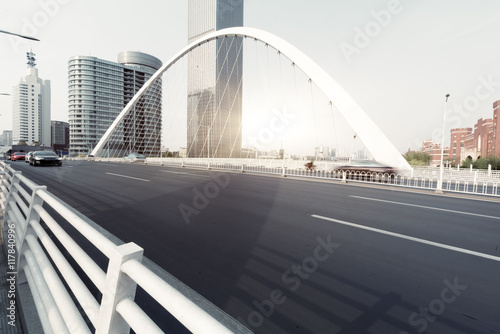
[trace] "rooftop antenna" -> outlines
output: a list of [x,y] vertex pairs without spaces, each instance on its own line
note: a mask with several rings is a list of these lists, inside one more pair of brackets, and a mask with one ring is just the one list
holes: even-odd
[[35,55],[30,49],[30,52],[27,52],[26,55],[28,60],[27,64],[29,68],[34,68],[36,66],[36,62]]

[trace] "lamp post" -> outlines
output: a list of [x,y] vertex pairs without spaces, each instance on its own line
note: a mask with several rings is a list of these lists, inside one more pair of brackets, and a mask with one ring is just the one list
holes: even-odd
[[442,194],[443,194],[442,188],[444,169],[444,164],[443,160],[444,156],[444,148],[445,128],[446,123],[447,107],[447,102],[450,95],[451,94],[446,94],[445,97],[445,108],[443,120],[443,130],[441,147],[440,168],[440,179],[438,180],[436,189],[435,193]]
[[8,34],[11,35],[26,39],[36,41],[40,41],[39,39],[29,36],[27,36],[19,34],[6,31],[0,30],[0,33]]

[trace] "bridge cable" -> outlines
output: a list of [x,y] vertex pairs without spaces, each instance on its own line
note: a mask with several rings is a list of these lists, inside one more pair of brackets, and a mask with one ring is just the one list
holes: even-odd
[[318,128],[317,123],[316,110],[314,100],[313,83],[311,78],[308,79],[308,80],[310,87],[310,91],[311,103],[312,107],[314,124],[315,129],[315,136],[316,144],[315,148],[318,147]]

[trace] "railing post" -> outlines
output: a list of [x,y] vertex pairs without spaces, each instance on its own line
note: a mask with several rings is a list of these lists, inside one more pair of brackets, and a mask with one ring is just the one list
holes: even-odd
[[122,300],[126,298],[134,299],[136,291],[136,283],[121,271],[122,264],[130,260],[142,261],[143,249],[134,243],[128,243],[114,248],[110,258],[104,288],[102,292],[103,294],[98,320],[96,327],[96,334],[100,334],[129,333],[130,327],[127,323],[116,310],[116,305]]
[[[15,184],[19,184],[20,180],[19,176],[23,173],[19,171],[14,171],[10,180],[10,182],[7,187],[7,196],[5,197],[4,208],[4,219],[2,219],[1,226],[0,225],[1,231],[2,234],[3,232],[4,222],[5,218],[7,215],[9,205],[10,197],[11,199],[13,193],[18,193],[18,189],[15,186]],[[8,179],[8,176],[5,178]],[[2,239],[3,241],[3,237],[2,235]],[[18,223],[17,220],[16,223]]]
[[[5,210],[7,203],[6,198],[7,200],[7,194],[4,193],[4,181],[6,178],[6,167],[5,163],[0,163],[0,167],[2,167],[2,169],[0,172],[0,226],[1,230],[3,230]],[[5,189],[7,192],[7,188],[5,185]],[[0,236],[2,232],[0,230]]]
[[[23,225],[24,234],[18,234],[18,241],[17,245],[18,251],[18,257],[17,262],[19,266],[23,265],[21,255],[24,251],[23,246],[30,227],[30,221],[34,220],[39,223],[40,221],[40,216],[38,212],[34,208],[36,204],[42,206],[44,202],[37,193],[39,191],[46,191],[47,187],[45,186],[36,186],[32,191],[31,199],[30,199],[28,211],[24,226]],[[25,273],[22,271],[18,273],[18,284],[26,282],[27,280]],[[33,234],[37,239],[38,237],[34,232]]]

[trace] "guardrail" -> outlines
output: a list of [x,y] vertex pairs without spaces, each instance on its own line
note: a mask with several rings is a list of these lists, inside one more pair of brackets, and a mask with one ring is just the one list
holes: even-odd
[[[306,161],[296,161],[245,159],[209,159],[148,158],[146,163],[167,165],[179,167],[189,167],[209,169],[227,170],[243,172],[269,174],[309,178],[332,179],[339,179],[343,182],[375,182],[403,187],[436,190],[440,168],[430,167],[416,168],[404,173],[361,172],[347,169],[339,169],[340,162],[319,161],[315,163],[316,167],[312,170],[306,169],[304,165]],[[494,171],[489,173],[480,170],[445,168],[442,187],[444,191],[481,195],[496,196],[500,197],[499,187],[500,181],[500,172]]]
[[[184,167],[226,170],[255,173],[272,174],[286,176],[293,176],[310,178],[342,179],[343,183],[349,181],[358,182],[377,182],[390,184],[396,186],[425,189],[436,189],[440,173],[440,167],[415,167],[406,172],[389,174],[372,172],[373,173],[337,169],[346,162],[320,161],[313,162],[317,167],[313,170],[307,170],[303,165],[308,161],[300,160],[257,159],[217,159],[195,158],[147,158],[145,163]],[[444,169],[443,186],[444,191],[493,196],[500,196],[499,188],[500,180],[500,171],[488,171],[466,168],[454,168],[448,167]],[[123,158],[94,158],[99,161],[124,162]]]
[[[44,333],[91,333],[93,328],[96,333],[128,333],[131,328],[137,333],[164,333],[134,301],[137,285],[142,288],[163,307],[193,333],[251,333],[248,329],[218,309],[215,317],[192,300],[208,302],[191,290],[187,293],[191,298],[168,283],[143,264],[143,249],[133,243],[117,245],[84,220],[63,202],[47,191],[46,187],[37,185],[4,163],[0,161],[0,214],[3,240],[7,249],[10,274],[16,275],[16,287],[27,281]],[[103,270],[80,244],[68,232],[64,225],[68,224],[103,255],[107,260],[107,269]],[[82,271],[95,287],[89,287],[79,275]],[[102,296],[100,303],[91,289],[96,288]],[[221,313],[225,318],[220,320]]]

